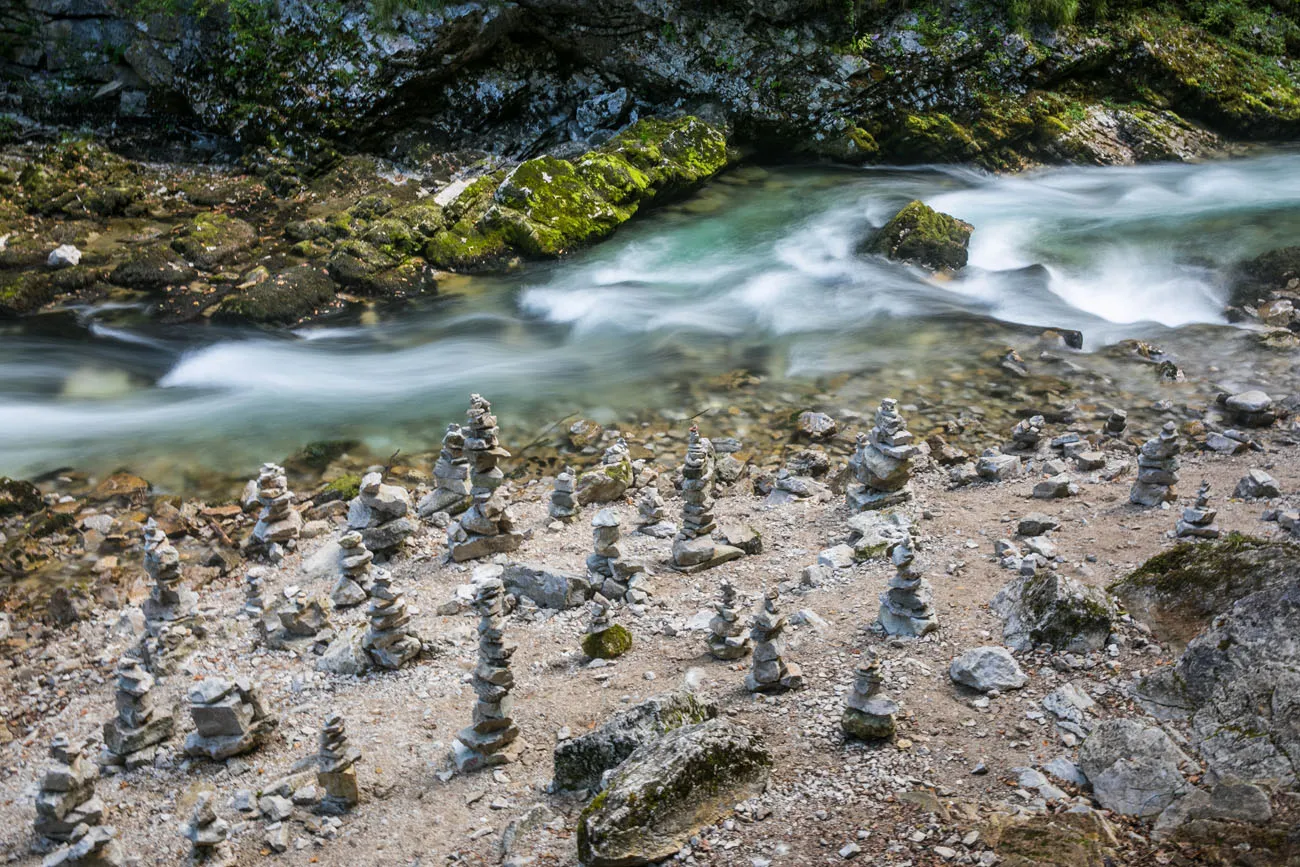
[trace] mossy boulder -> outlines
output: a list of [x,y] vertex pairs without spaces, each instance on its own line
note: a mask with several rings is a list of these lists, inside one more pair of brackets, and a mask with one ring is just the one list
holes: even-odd
[[32,212],[54,215],[60,214],[74,218],[92,216],[104,217],[125,215],[134,203],[144,198],[145,193],[138,167],[101,146],[85,140],[74,139],[44,148],[19,172],[18,181],[25,207]]
[[618,624],[614,624],[608,628],[598,632],[585,634],[581,643],[582,652],[589,658],[610,660],[618,658],[630,650],[633,642],[631,633],[624,627]]
[[177,253],[168,246],[158,245],[139,250],[112,270],[108,279],[114,284],[135,290],[156,291],[171,286],[185,284],[196,278],[197,272]]
[[256,240],[256,233],[253,227],[244,221],[226,214],[214,213],[205,213],[197,216],[182,230],[181,234],[172,244],[173,248],[195,266],[205,271],[214,271],[231,262],[252,248]]
[[1112,602],[1103,591],[1053,571],[1044,571],[1031,575],[1022,575],[1001,589],[992,602],[992,608],[1004,621],[1004,638],[1006,645],[1014,650],[1028,650],[1044,644],[1058,650],[1081,652],[1101,650],[1110,634],[1117,613]]
[[1287,290],[1300,292],[1300,245],[1269,251],[1255,258],[1237,263],[1230,272],[1231,290],[1230,303],[1235,306],[1255,305],[1277,292]]
[[763,792],[773,761],[760,736],[746,728],[717,717],[705,722],[679,728],[638,748],[620,766],[601,793],[586,806],[577,819],[577,849],[580,862],[591,867],[624,867],[654,863],[673,856],[703,827],[715,823],[730,812],[734,804]]
[[1212,542],[1180,544],[1152,557],[1131,574],[1107,588],[1122,601],[1130,614],[1150,626],[1161,641],[1179,650],[1238,600],[1266,588],[1300,578],[1300,545],[1284,542],[1272,542],[1231,532],[1226,537]]
[[43,502],[40,491],[30,482],[12,479],[8,477],[0,477],[0,518],[8,517],[14,515],[25,515],[36,511],[43,506]]
[[81,291],[93,285],[99,279],[96,270],[82,267],[64,269],[57,271],[29,271],[0,278],[0,317],[16,317],[33,313],[63,295]]
[[968,255],[967,249],[973,228],[970,224],[951,216],[934,210],[920,201],[913,201],[906,206],[871,238],[866,247],[868,252],[938,271],[955,270],[966,267]]
[[554,787],[559,790],[597,789],[605,772],[618,766],[639,747],[673,730],[715,718],[717,714],[717,705],[702,700],[693,693],[684,690],[656,696],[615,714],[599,728],[575,738],[559,743],[554,750]]
[[578,503],[584,506],[588,505],[615,502],[621,499],[634,482],[634,472],[630,459],[610,464],[603,464],[580,474],[576,484],[576,498]]
[[226,297],[221,303],[217,313],[217,317],[260,323],[290,324],[319,312],[334,301],[335,285],[321,268],[310,265],[301,265],[290,268]]
[[1114,862],[1114,858],[1120,847],[1114,832],[1105,818],[1097,811],[1067,812],[1023,818],[1000,818],[984,829],[985,840],[1001,858],[1003,867],[1106,867]]

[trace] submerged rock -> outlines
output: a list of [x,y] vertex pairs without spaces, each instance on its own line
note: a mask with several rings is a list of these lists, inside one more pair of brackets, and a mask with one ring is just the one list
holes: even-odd
[[912,201],[892,218],[864,247],[865,251],[934,270],[957,270],[966,266],[968,258],[967,249],[973,226],[952,216],[936,211],[920,201]]

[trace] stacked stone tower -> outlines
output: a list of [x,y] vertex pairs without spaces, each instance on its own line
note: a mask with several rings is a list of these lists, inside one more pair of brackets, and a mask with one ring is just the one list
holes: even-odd
[[891,636],[920,637],[938,628],[937,618],[932,605],[932,590],[916,562],[912,539],[908,536],[894,543],[888,551],[896,571],[890,581],[886,592],[882,595],[878,621],[885,632]]
[[1140,449],[1138,460],[1138,476],[1130,491],[1130,502],[1135,505],[1154,507],[1173,500],[1177,494],[1174,487],[1178,483],[1179,456],[1181,444],[1176,425],[1172,422],[1167,422],[1158,436],[1147,441]]
[[490,403],[479,395],[472,394],[464,450],[469,463],[472,505],[448,529],[448,545],[453,558],[458,562],[516,550],[522,542],[522,535],[515,531],[514,520],[501,487],[505,476],[498,466],[499,459],[511,456],[499,443],[497,419],[492,413]]
[[440,513],[457,516],[471,504],[469,477],[469,464],[464,455],[465,436],[459,424],[449,424],[443,438],[439,457],[434,469],[434,490],[419,501],[418,510],[419,516],[428,518]]
[[783,635],[786,619],[779,609],[777,591],[769,590],[765,595],[762,607],[752,620],[751,637],[753,641],[753,667],[745,682],[746,688],[751,692],[772,692],[802,688],[803,682],[800,666],[784,659],[785,643]]
[[360,750],[350,745],[345,730],[344,720],[339,713],[331,713],[325,720],[320,737],[317,781],[323,793],[319,808],[324,813],[344,813],[359,803],[359,790],[356,777],[355,763],[361,758]]
[[173,713],[156,708],[153,692],[155,679],[143,666],[139,651],[135,655],[124,654],[119,661],[116,671],[116,701],[117,717],[104,724],[103,733],[106,755],[105,764],[130,770],[152,765],[159,745],[173,734],[175,721]]
[[885,508],[903,503],[911,499],[909,487],[912,460],[918,452],[904,419],[897,409],[897,401],[886,397],[875,414],[874,425],[868,435],[858,435],[855,454],[849,462],[855,481],[848,486],[846,497],[851,511],[856,512]]
[[304,521],[294,506],[297,497],[288,487],[287,474],[284,468],[272,463],[262,464],[257,481],[257,498],[262,507],[258,522],[255,526],[250,540],[252,547],[263,552],[275,563],[283,556],[284,550],[295,547]]
[[863,654],[856,672],[855,681],[841,720],[842,728],[846,735],[865,740],[885,739],[893,736],[896,728],[895,718],[899,708],[896,702],[880,694],[883,680],[879,671],[880,666],[878,653],[873,649],[868,649]]
[[510,695],[514,682],[509,660],[517,648],[505,640],[502,598],[504,591],[500,579],[490,578],[477,582],[474,604],[479,616],[479,661],[474,673],[473,686],[477,696],[472,724],[457,733],[453,756],[457,770],[464,772],[513,761],[520,749],[519,730],[513,720],[513,701]]
[[69,841],[78,825],[97,826],[103,821],[104,805],[95,792],[95,785],[98,775],[97,768],[84,757],[84,743],[71,741],[66,734],[59,734],[51,741],[49,753],[54,763],[44,774],[36,801],[36,819],[34,827],[37,834],[53,840]]
[[719,600],[714,605],[715,613],[709,624],[708,648],[711,655],[718,660],[731,661],[742,658],[751,651],[751,643],[740,620],[737,605],[737,594],[733,585],[725,579],[721,583]]
[[711,441],[701,436],[698,427],[693,425],[689,431],[687,452],[682,471],[682,494],[684,502],[681,528],[674,539],[673,550],[673,562],[677,568],[687,571],[707,569],[744,556],[739,548],[715,542],[712,535],[717,528],[713,512],[714,501],[712,496],[715,470],[715,453]]

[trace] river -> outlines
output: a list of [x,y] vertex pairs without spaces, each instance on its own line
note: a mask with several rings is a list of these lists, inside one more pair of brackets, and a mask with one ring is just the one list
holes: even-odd
[[[863,396],[933,365],[987,349],[1013,332],[999,323],[1078,329],[1089,354],[1130,336],[1174,344],[1183,364],[1222,362],[1220,345],[1237,333],[1223,322],[1223,265],[1290,243],[1300,234],[1300,154],[1274,153],[1235,161],[1128,168],[1066,168],[1000,178],[964,169],[742,168],[723,177],[686,202],[639,218],[606,243],[567,258],[502,277],[457,279],[440,298],[358,320],[327,322],[287,333],[152,324],[137,311],[109,308],[77,311],[85,333],[54,332],[16,324],[0,332],[0,474],[31,476],[67,466],[98,472],[126,466],[180,488],[191,466],[248,476],[260,461],[280,458],[308,441],[345,437],[364,440],[376,452],[435,444],[445,423],[461,418],[469,391],[491,396],[508,427],[535,429],[575,412],[610,421],[656,411],[687,415],[698,406],[701,383],[738,367],[761,376],[774,401],[857,379]],[[858,241],[914,197],[974,224],[970,267],[955,280],[935,280],[913,269],[855,253]],[[1245,360],[1234,380],[1256,385],[1271,374]]]

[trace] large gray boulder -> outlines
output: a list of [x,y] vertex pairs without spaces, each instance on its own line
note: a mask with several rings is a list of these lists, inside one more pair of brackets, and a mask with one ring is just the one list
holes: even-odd
[[995,646],[972,648],[950,664],[950,677],[954,682],[982,692],[997,690],[1019,689],[1025,685],[1028,679],[1018,663],[1006,648]]
[[584,576],[555,572],[540,564],[530,563],[513,563],[505,566],[501,576],[506,591],[516,596],[529,599],[542,608],[565,609],[583,604],[591,592],[591,585]]
[[773,761],[757,733],[723,719],[714,719],[677,729],[635,750],[611,778],[606,788],[589,803],[578,818],[577,843],[579,861],[590,867],[633,867],[657,862],[676,854],[699,830],[726,815],[735,803],[760,794],[765,787]]
[[1077,652],[1102,649],[1110,633],[1116,613],[1113,603],[1104,592],[1053,571],[1042,571],[1020,576],[1001,589],[992,602],[992,608],[1004,621],[1004,641],[1013,650],[1023,651],[1045,643],[1056,649]]
[[717,716],[716,705],[699,699],[693,693],[685,690],[653,697],[640,704],[617,713],[598,729],[557,745],[554,752],[554,789],[598,789],[605,772],[616,767],[641,746],[681,726],[703,722]]
[[1157,815],[1191,790],[1179,767],[1190,760],[1162,730],[1129,719],[1114,719],[1099,723],[1080,749],[1079,766],[1092,785],[1095,797],[1102,807],[1124,815],[1146,817]]
[[1235,779],[1281,787],[1294,787],[1300,778],[1300,579],[1294,579],[1243,597],[1190,643],[1176,664],[1153,673],[1138,683],[1135,693],[1146,708],[1161,717],[1190,719],[1193,740],[1215,779]]

